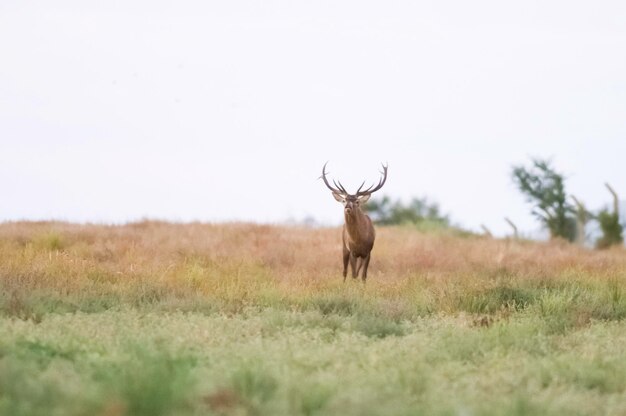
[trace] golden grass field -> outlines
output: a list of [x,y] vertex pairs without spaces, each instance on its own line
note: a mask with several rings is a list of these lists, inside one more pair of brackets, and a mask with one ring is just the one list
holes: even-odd
[[378,227],[367,283],[342,277],[340,228],[317,229],[246,224],[176,224],[148,221],[119,226],[83,225],[60,223],[0,223],[0,415],[23,415],[354,414],[521,415],[547,414],[626,415],[626,252],[622,247],[597,252],[561,242],[544,243],[484,238],[445,230],[423,233],[411,227]]

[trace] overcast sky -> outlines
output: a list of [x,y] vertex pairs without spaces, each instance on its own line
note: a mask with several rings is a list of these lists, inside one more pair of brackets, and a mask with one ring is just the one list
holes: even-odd
[[0,221],[22,219],[121,222],[144,217],[177,220],[278,222],[312,216],[326,224],[339,224],[343,211],[318,179],[323,163],[329,160],[329,171],[352,191],[362,180],[377,181],[380,161],[389,163],[389,180],[380,193],[402,198],[425,195],[440,203],[457,224],[477,230],[482,222],[499,235],[508,232],[503,216],[511,217],[525,232],[537,228],[528,206],[510,180],[511,165],[528,162],[530,156],[552,157],[556,166],[568,176],[568,189],[595,209],[611,201],[602,183],[608,181],[626,197],[626,2],[620,1],[286,1],[0,1]]

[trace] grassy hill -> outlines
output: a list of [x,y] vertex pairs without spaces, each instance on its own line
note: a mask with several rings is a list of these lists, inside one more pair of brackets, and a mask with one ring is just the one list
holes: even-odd
[[76,225],[61,223],[0,223],[0,414],[13,415],[304,415],[323,414],[534,415],[538,414],[623,415],[626,409],[626,251],[622,248],[596,252],[565,244],[499,240],[437,232],[425,233],[402,227],[379,228],[367,284],[351,279],[342,284],[340,229],[314,229],[243,224],[173,224],[149,221],[121,226]]

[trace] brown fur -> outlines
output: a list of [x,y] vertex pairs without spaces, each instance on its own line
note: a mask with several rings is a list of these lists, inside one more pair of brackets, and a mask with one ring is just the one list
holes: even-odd
[[348,262],[351,268],[353,278],[357,278],[360,270],[363,268],[362,279],[365,282],[370,259],[375,237],[375,231],[371,219],[363,212],[358,204],[354,202],[349,212],[347,206],[344,216],[345,222],[343,229],[343,258],[344,268],[343,272],[344,282],[347,275]]

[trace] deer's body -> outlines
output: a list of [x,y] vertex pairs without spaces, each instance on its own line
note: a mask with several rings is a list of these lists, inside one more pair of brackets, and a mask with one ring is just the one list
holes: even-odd
[[332,188],[326,179],[325,164],[322,173],[322,178],[336,200],[344,205],[344,219],[345,221],[342,234],[343,250],[343,276],[345,281],[349,264],[351,269],[353,278],[357,278],[361,268],[363,268],[362,279],[365,282],[371,254],[375,239],[375,231],[371,219],[362,211],[361,206],[368,200],[372,193],[381,188],[385,184],[387,173],[387,167],[384,167],[384,176],[376,187],[372,187],[362,192],[363,183],[355,195],[348,194],[340,182],[335,184],[336,188]]
[[353,278],[356,278],[361,267],[364,266],[363,279],[365,281],[371,253],[374,244],[375,236],[375,231],[370,218],[359,209],[351,216],[345,213],[345,222],[342,235],[343,245],[343,262],[344,266],[343,275],[345,281],[347,274],[348,263],[350,264]]

